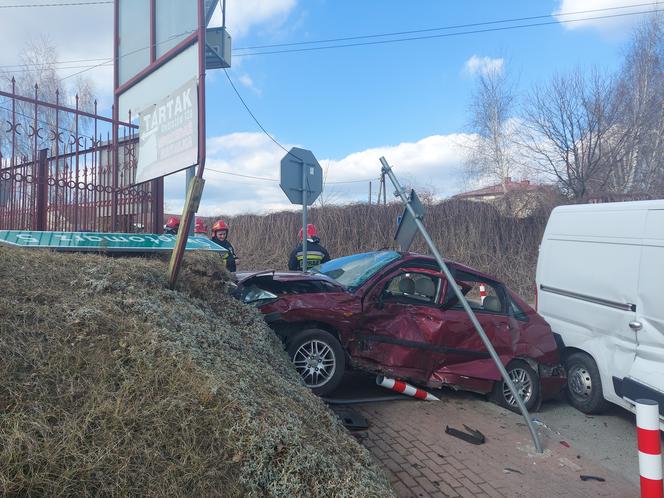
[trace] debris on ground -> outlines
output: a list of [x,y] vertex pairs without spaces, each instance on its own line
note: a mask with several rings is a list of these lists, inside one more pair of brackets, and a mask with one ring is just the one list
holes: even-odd
[[469,432],[464,432],[457,429],[446,426],[445,433],[462,440],[475,445],[479,445],[484,444],[486,439],[484,435],[479,431],[471,428],[464,424],[464,428]]
[[583,481],[588,481],[592,480],[600,482],[605,482],[605,479],[601,477],[594,476],[588,475],[580,475],[580,479]]
[[167,262],[157,258],[121,258],[0,248],[0,359],[0,495],[27,496],[305,496],[394,496],[392,489],[368,452],[344,428],[327,406],[302,385],[280,343],[257,311],[228,296],[229,275],[214,255],[186,254],[176,290],[169,290],[166,276]]
[[334,407],[333,411],[344,425],[349,431],[358,431],[368,429],[369,425],[367,419],[358,412],[354,410]]
[[440,401],[439,398],[421,389],[415,387],[403,381],[390,378],[380,375],[376,377],[376,383],[377,385],[421,400],[430,401]]

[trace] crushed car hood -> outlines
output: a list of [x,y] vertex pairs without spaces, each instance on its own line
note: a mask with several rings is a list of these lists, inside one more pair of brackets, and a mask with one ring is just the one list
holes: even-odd
[[335,280],[325,275],[313,273],[292,271],[293,272],[268,270],[270,271],[250,272],[237,272],[236,275],[238,285],[243,286],[255,284],[259,287],[280,293],[293,293],[342,291],[346,289]]

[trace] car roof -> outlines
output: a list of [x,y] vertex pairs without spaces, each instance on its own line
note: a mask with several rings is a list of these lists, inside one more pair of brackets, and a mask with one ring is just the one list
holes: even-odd
[[[468,271],[478,275],[479,276],[486,279],[499,282],[501,280],[492,275],[488,274],[469,266],[452,260],[444,259],[444,262],[449,266],[453,266],[458,269],[464,271]],[[425,255],[413,252],[399,252],[402,255],[401,262],[405,262],[419,260],[423,259],[437,265],[435,258],[429,255]]]

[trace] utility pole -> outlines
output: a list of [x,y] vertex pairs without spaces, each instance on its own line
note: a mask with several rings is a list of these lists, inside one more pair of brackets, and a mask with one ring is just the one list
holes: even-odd
[[368,200],[368,205],[371,206],[372,202],[372,182],[370,179],[369,183]]

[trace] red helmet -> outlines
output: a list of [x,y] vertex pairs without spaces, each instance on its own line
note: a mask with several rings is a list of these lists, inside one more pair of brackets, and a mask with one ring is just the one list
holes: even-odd
[[[310,239],[317,235],[317,230],[314,224],[307,224],[307,239]],[[300,228],[298,236],[300,241],[301,239],[302,241],[302,228]]]
[[225,221],[220,219],[215,222],[212,227],[212,231],[215,232],[225,230],[228,232],[229,228]]
[[197,218],[195,221],[194,231],[195,235],[197,233],[207,234],[207,227],[203,220]]
[[170,216],[167,220],[165,227],[166,228],[174,229],[179,227],[180,221],[178,217],[174,216]]

